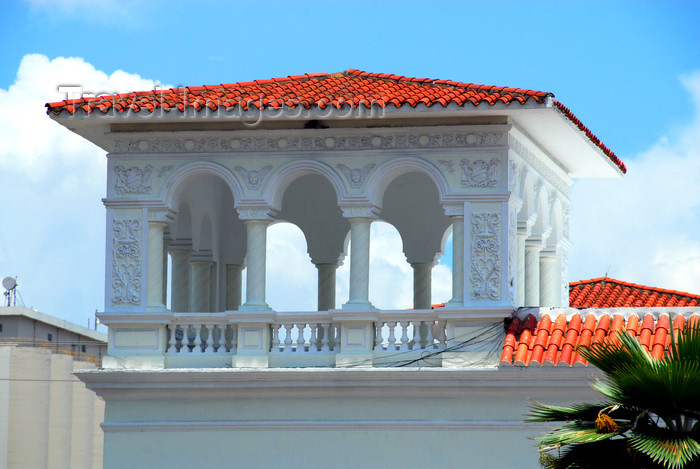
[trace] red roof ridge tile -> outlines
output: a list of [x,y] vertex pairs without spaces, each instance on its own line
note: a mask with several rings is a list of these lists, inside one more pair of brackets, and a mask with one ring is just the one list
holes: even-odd
[[596,307],[675,307],[700,305],[700,295],[674,290],[669,290],[626,282],[607,277],[600,277],[570,283],[570,306],[587,308]]

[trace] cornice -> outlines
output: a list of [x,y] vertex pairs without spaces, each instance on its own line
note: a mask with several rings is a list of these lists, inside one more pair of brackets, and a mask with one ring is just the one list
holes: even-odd
[[157,370],[104,370],[80,371],[75,373],[89,388],[107,400],[176,399],[284,398],[357,397],[426,398],[455,397],[464,398],[477,395],[486,395],[504,398],[524,398],[535,393],[566,396],[590,392],[589,380],[596,370],[589,368],[513,368],[478,369],[448,368],[397,369],[391,368],[351,368],[329,369],[318,368],[298,369],[179,369]]

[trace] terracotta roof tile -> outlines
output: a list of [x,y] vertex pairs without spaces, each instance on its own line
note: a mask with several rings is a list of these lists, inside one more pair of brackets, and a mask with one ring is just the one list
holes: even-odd
[[641,307],[700,306],[700,295],[633,284],[609,278],[596,278],[593,279],[570,283],[569,306],[574,307],[586,308],[597,307]]
[[630,310],[630,314],[617,314],[611,319],[610,314],[600,314],[588,313],[584,322],[579,313],[574,314],[567,320],[565,314],[559,314],[554,322],[548,313],[543,313],[539,320],[532,314],[528,314],[525,318],[515,317],[508,326],[500,364],[504,366],[554,366],[580,366],[588,364],[576,351],[577,346],[588,346],[592,343],[603,340],[614,340],[614,332],[622,330],[635,331],[640,323],[638,337],[639,342],[656,359],[662,357],[670,343],[671,322],[676,331],[691,324],[697,324],[700,318],[696,312],[687,317],[682,313],[674,313],[673,322],[666,313],[656,314],[646,314],[641,322],[636,312]]
[[452,105],[463,107],[468,103],[473,106],[502,104],[506,105],[531,103],[547,106],[551,105],[575,126],[615,164],[625,173],[625,166],[570,110],[557,101],[552,101],[553,93],[518,88],[500,87],[425,78],[412,78],[389,74],[369,73],[353,69],[338,73],[313,73],[227,84],[203,86],[191,86],[166,90],[155,90],[86,98],[47,103],[47,113],[59,115],[63,112],[74,114],[79,108],[88,114],[115,112],[119,114],[129,111],[152,113],[159,109],[166,112],[183,112],[190,109],[200,112],[205,109],[231,111],[237,108],[245,110],[287,107],[293,109],[298,107],[326,109],[329,104],[339,109],[349,107],[415,107],[419,105],[446,107]]

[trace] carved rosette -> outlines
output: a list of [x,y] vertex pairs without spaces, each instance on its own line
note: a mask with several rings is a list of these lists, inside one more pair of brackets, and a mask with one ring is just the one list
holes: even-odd
[[140,219],[122,219],[114,220],[113,227],[112,278],[112,306],[141,304],[142,263],[141,242],[142,225]]
[[470,291],[472,300],[499,300],[501,296],[500,286],[501,280],[501,267],[500,252],[501,248],[500,233],[501,217],[499,213],[485,212],[483,213],[472,213],[471,218],[471,233],[472,237],[471,250],[471,269],[470,273],[471,287]]

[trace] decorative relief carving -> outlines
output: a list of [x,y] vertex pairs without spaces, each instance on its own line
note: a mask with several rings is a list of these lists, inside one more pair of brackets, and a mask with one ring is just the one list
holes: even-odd
[[516,257],[517,257],[516,249],[517,245],[517,212],[511,207],[509,210],[508,255],[508,300],[510,304],[515,304],[515,279],[517,275]]
[[443,166],[448,173],[453,173],[455,169],[454,166],[454,162],[450,160],[438,160],[438,163]]
[[568,184],[557,175],[538,158],[532,153],[520,142],[512,136],[509,136],[509,148],[521,157],[540,174],[553,184],[557,189],[565,194],[568,194]]
[[139,305],[141,301],[141,232],[142,228],[140,219],[121,219],[114,220],[113,227],[112,277],[112,305]]
[[345,176],[347,180],[350,187],[356,189],[361,188],[370,170],[376,166],[374,163],[370,163],[361,168],[352,169],[342,164],[338,164],[336,168],[340,169]]
[[147,193],[151,191],[151,174],[154,168],[149,164],[142,169],[138,167],[132,167],[126,168],[122,166],[115,166],[114,171],[116,176],[115,183],[115,189],[116,193]]
[[114,153],[169,153],[192,152],[210,152],[313,151],[340,150],[385,149],[452,147],[478,147],[504,145],[504,132],[461,132],[459,133],[435,133],[392,135],[380,135],[376,134],[347,136],[307,137],[292,136],[274,137],[199,138],[190,138],[184,139],[172,138],[128,139],[116,139]]
[[[143,169],[139,167],[131,167],[127,168],[123,166],[115,166],[114,171],[116,176],[115,181],[115,192],[119,194],[131,193],[140,194],[150,193],[152,186],[151,176],[154,170],[153,166],[147,164]],[[163,166],[156,173],[157,178],[162,178],[175,167],[173,166]]]
[[568,207],[563,207],[562,209],[563,227],[563,232],[564,236],[568,239],[570,234],[570,212]]
[[485,212],[483,213],[473,213],[471,217],[471,230],[472,240],[470,281],[471,279],[471,299],[476,300],[497,300],[501,298],[500,284],[501,280],[501,267],[500,252],[501,248],[500,233],[501,218],[499,213]]
[[492,188],[496,186],[499,177],[498,170],[500,163],[500,159],[494,158],[487,162],[481,159],[472,161],[468,159],[461,160],[461,165],[463,172],[461,183],[463,187],[467,187]]
[[513,193],[519,188],[520,180],[520,168],[517,163],[510,161],[509,184],[509,191]]
[[268,165],[259,170],[253,170],[249,171],[244,168],[240,166],[235,166],[234,169],[242,175],[245,183],[248,189],[253,190],[259,189],[266,175],[272,168],[272,166]]

